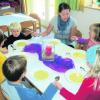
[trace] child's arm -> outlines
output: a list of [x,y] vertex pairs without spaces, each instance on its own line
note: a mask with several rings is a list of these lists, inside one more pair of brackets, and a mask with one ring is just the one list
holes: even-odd
[[64,88],[63,88],[60,90],[60,94],[65,98],[69,100],[74,97],[74,94],[73,94]]
[[[58,89],[57,88],[54,84],[50,84],[46,90],[41,97],[41,99],[44,98],[45,98],[45,100],[52,100],[53,96],[54,96]],[[43,99],[43,100],[44,100],[44,99]]]
[[52,31],[53,27],[50,23],[47,28],[44,32],[41,33],[41,36],[44,37],[50,33]]

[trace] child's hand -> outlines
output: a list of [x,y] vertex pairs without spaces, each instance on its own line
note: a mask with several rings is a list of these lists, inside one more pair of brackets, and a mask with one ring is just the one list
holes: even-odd
[[93,64],[91,64],[87,61],[88,68],[89,66],[91,69],[92,65]]
[[43,37],[47,35],[47,33],[46,32],[42,32],[41,35]]
[[77,42],[78,38],[77,36],[71,36],[71,40],[75,40],[74,41],[76,40]]
[[8,52],[7,48],[4,48],[0,47],[0,51],[5,54],[5,53],[9,53]]
[[57,81],[56,80],[53,84],[60,90],[61,90],[63,86]]

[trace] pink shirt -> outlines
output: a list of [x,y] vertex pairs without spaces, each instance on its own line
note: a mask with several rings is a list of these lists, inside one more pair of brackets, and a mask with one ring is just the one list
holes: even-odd
[[[79,90],[76,94],[76,95],[73,94],[64,88],[61,89],[60,92],[61,95],[67,99],[65,100],[100,100],[100,91],[94,90],[93,87],[94,78],[86,78],[83,82]],[[99,82],[99,84],[100,84],[100,83]]]
[[100,44],[100,42],[97,42],[90,39],[86,39],[89,41],[88,42],[87,48],[89,48],[94,45],[99,44]]

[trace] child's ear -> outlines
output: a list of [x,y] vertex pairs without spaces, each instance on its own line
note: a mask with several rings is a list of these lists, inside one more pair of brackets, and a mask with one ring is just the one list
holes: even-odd
[[21,74],[21,79],[23,79],[25,77],[26,71],[24,72],[23,72],[22,76]]

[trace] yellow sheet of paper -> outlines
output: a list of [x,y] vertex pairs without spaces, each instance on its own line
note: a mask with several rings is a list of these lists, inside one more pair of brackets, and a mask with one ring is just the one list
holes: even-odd
[[84,54],[79,52],[75,52],[74,54],[73,52],[73,57],[78,58],[83,58],[83,59],[87,56]]
[[49,76],[48,72],[43,70],[39,70],[34,73],[34,78],[37,80],[44,80],[48,78]]
[[21,47],[22,46],[23,47],[27,45],[25,42],[21,42],[17,43],[17,46]]
[[51,40],[49,43],[53,45],[58,45],[60,42],[61,41],[55,40]]
[[69,75],[69,79],[74,83],[81,83],[82,82],[84,78],[82,74],[75,72],[73,72]]

